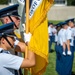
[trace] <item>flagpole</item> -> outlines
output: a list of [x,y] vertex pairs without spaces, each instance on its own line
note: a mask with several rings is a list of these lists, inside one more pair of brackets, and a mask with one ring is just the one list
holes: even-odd
[[[26,0],[26,33],[30,32],[29,31],[28,29],[29,23],[29,0]],[[26,45],[26,50],[25,55],[26,59],[27,57],[28,50]]]
[[[29,0],[26,0],[26,33],[30,32],[29,31],[28,29],[29,23]],[[25,57],[26,58],[28,58],[28,54],[27,56],[28,50],[28,46],[26,46]],[[25,68],[24,73],[24,75],[28,75],[28,72]]]

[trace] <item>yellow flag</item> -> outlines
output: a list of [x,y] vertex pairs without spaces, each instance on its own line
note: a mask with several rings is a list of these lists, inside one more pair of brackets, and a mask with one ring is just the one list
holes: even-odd
[[52,5],[54,0],[33,0],[32,5],[31,3],[30,14],[30,21],[28,22],[30,22],[29,26],[29,30],[31,31],[28,31],[32,33],[32,35],[31,40],[30,40],[28,48],[29,48],[29,50],[33,51],[36,55],[36,63],[35,67],[31,68],[31,71],[32,75],[42,75],[43,73],[44,72],[45,72],[47,64],[48,64],[48,24],[47,17],[47,13],[49,9],[49,7],[50,9]]

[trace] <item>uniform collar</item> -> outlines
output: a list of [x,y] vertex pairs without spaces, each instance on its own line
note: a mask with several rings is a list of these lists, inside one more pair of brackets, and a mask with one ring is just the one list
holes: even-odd
[[10,53],[10,52],[6,50],[5,50],[2,48],[0,48],[0,52],[3,53],[11,54]]
[[0,48],[0,51],[4,50],[2,49],[4,48]]
[[73,28],[69,27],[67,28],[70,30]]
[[68,29],[71,29],[71,27],[68,27]]

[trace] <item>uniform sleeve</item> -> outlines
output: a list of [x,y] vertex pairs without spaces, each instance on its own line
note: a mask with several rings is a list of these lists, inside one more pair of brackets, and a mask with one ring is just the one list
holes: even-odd
[[4,54],[3,57],[4,60],[2,60],[3,66],[4,67],[13,69],[18,70],[20,67],[22,63],[24,58],[13,55],[9,54]]
[[64,32],[62,37],[62,41],[65,42],[66,42],[65,32]]
[[70,40],[71,38],[71,30],[68,30],[66,38],[68,39],[66,40]]

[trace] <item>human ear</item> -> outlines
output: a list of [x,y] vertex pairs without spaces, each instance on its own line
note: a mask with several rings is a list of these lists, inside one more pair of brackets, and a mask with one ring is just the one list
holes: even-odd
[[3,37],[1,40],[1,44],[2,42],[4,45],[5,39]]

